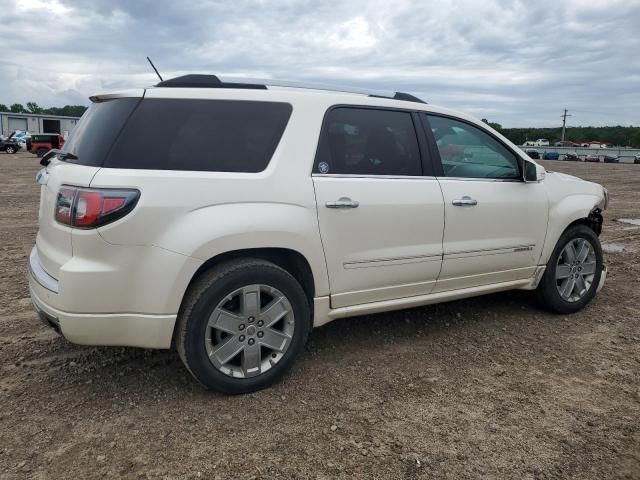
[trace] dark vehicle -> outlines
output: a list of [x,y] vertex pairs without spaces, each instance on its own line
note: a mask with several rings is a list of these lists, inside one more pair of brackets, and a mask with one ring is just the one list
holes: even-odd
[[543,160],[558,160],[560,155],[559,154],[558,152],[554,151],[548,151],[543,153]]
[[36,134],[32,135],[30,140],[27,141],[27,150],[33,154],[37,155],[39,158],[52,149],[61,149],[65,141],[62,135],[55,133],[53,134]]
[[564,160],[567,161],[581,161],[581,159],[580,159],[575,151],[570,151],[572,152],[567,152],[565,157]]
[[600,161],[600,157],[596,155],[590,154],[592,155],[587,155],[584,160],[586,162],[599,163]]
[[634,164],[640,164],[640,154],[636,154],[634,158]]
[[3,151],[9,154],[13,154],[19,151],[20,147],[18,143],[10,137],[5,140],[0,140],[0,151]]
[[534,149],[528,149],[524,152],[532,159],[540,159],[540,153],[538,150]]
[[618,156],[606,155],[604,157],[604,163],[619,163],[619,161],[620,161]]

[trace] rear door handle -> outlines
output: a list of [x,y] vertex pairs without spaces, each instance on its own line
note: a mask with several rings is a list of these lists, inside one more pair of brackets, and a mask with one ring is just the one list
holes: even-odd
[[465,195],[460,199],[454,199],[451,203],[455,206],[474,206],[478,204],[477,200],[473,199],[470,197]]
[[328,208],[356,208],[360,205],[358,201],[354,201],[347,197],[343,197],[338,200],[326,202],[325,205]]

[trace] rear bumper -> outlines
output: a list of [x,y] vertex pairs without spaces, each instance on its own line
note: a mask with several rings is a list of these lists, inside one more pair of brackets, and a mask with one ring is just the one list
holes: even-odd
[[59,304],[58,281],[46,273],[39,261],[37,253],[34,248],[29,259],[29,284],[32,303],[41,321],[73,343],[88,345],[115,346],[127,346],[147,348],[166,349],[170,347],[176,318],[176,314],[166,315],[131,313],[77,313],[67,312],[53,306]]
[[51,307],[38,297],[31,285],[30,287],[31,298],[35,309],[43,323],[57,332],[70,342],[85,345],[114,346],[126,346],[159,349],[166,349],[170,347],[174,327],[177,315],[147,315],[130,313],[112,314],[83,314],[64,312]]

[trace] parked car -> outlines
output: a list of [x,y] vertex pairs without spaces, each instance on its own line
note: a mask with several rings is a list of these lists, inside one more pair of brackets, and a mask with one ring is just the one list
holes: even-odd
[[604,163],[619,163],[619,156],[609,155],[605,155],[603,158]]
[[574,142],[565,140],[566,141],[561,141],[555,142],[554,146],[559,147],[575,147],[580,145],[575,143]]
[[79,344],[164,348],[174,345],[190,373],[205,387],[228,393],[251,392],[277,382],[301,354],[311,329],[336,319],[429,304],[512,289],[535,290],[543,306],[564,315],[584,308],[603,284],[606,274],[599,238],[609,193],[600,185],[545,170],[511,142],[476,118],[429,105],[409,94],[369,94],[358,91],[335,91],[271,82],[228,83],[215,76],[189,75],[159,82],[155,87],[96,97],[61,151],[51,151],[42,158],[39,232],[29,259],[31,299],[42,321],[71,341]]
[[536,149],[526,149],[525,152],[531,159],[540,159],[540,151]]
[[634,164],[640,164],[640,153],[638,154],[636,154],[634,158]]
[[0,140],[0,151],[3,151],[9,154],[14,154],[20,150],[20,146],[19,143],[10,137],[4,140]]
[[564,160],[567,161],[582,161],[575,151],[570,151],[565,154]]
[[42,134],[33,134],[27,142],[27,150],[39,157],[41,157],[51,149],[61,149],[66,141],[62,135],[55,133],[44,133]]
[[545,151],[543,155],[543,159],[546,160],[558,160],[560,155],[559,154],[558,152],[554,151]]
[[587,155],[584,159],[585,162],[591,162],[598,163],[600,162],[600,158],[598,155],[594,155],[590,154],[591,155]]

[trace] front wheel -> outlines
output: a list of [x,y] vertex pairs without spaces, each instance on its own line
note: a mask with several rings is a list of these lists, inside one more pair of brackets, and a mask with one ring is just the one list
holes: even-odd
[[246,393],[266,388],[274,383],[289,370],[303,349],[311,327],[311,316],[308,298],[300,285],[290,273],[276,265],[260,259],[244,259],[225,263],[207,272],[190,287],[179,313],[176,335],[176,346],[182,361],[193,376],[208,389],[230,394]]
[[566,230],[560,238],[550,258],[544,275],[537,290],[539,300],[543,306],[553,311],[564,314],[577,312],[592,300],[596,293],[602,273],[603,259],[601,246],[598,238],[594,231],[585,225],[576,225]]
[[6,149],[6,153],[8,154],[12,154],[16,153],[16,151],[15,147],[11,146],[7,146]]

